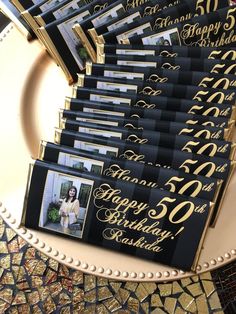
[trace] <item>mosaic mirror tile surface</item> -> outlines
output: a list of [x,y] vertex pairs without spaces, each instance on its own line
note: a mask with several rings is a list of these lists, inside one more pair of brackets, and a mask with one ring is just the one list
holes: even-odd
[[140,283],[115,281],[86,274],[69,268],[47,257],[29,245],[11,229],[4,221],[0,218],[0,313],[81,313],[145,313],[170,314],[175,313],[179,314],[186,313],[235,313],[236,305],[236,266],[232,264],[212,273],[208,272],[201,275],[168,283]]

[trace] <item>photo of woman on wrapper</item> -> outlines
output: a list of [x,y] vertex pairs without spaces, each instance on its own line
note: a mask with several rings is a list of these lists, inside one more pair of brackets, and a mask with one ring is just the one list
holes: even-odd
[[91,194],[94,181],[77,176],[73,176],[55,172],[51,171],[47,174],[39,219],[39,227],[59,233],[71,236],[78,238],[82,238]]
[[61,218],[60,221],[61,226],[63,227],[63,231],[65,232],[69,232],[69,228],[68,227],[73,224],[76,223],[79,216],[80,204],[78,199],[77,198],[77,188],[73,185],[68,191],[65,199],[63,199],[61,206],[59,210],[59,214]]

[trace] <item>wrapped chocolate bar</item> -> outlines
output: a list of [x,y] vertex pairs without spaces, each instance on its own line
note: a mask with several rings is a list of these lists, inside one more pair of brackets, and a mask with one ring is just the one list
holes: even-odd
[[88,60],[86,56],[85,49],[82,44],[79,40],[74,34],[72,30],[72,26],[77,22],[78,23],[87,18],[88,16],[93,15],[95,8],[100,8],[102,13],[103,12],[102,8],[113,1],[109,0],[96,0],[89,4],[81,7],[68,15],[54,22],[50,23],[44,27],[40,27],[38,30],[41,39],[44,43],[47,49],[52,52],[53,56],[61,67],[65,74],[70,84],[77,79],[77,73],[81,71],[85,66],[85,62]]
[[[108,21],[100,26],[91,28],[88,31],[94,42],[97,43],[100,35],[109,32],[113,32],[113,31],[121,28],[122,29],[124,25],[128,26],[128,27],[132,25],[134,21],[144,21],[143,25],[145,24],[146,20],[149,21],[154,19],[155,15],[161,12],[165,9],[169,7],[177,6],[181,2],[174,0],[153,0],[147,1],[138,7],[132,8],[134,6],[134,2],[127,6],[128,11],[124,12],[120,17],[114,18],[110,21]],[[189,0],[183,0],[184,4]]]
[[235,70],[236,68],[235,61],[228,60],[208,59],[189,58],[179,57],[166,57],[150,56],[146,56],[118,55],[112,55],[106,54],[101,57],[98,61],[98,63],[105,64],[113,64],[130,66],[145,67],[157,68],[174,70],[189,71],[207,72],[214,73],[231,74],[235,75]]
[[134,67],[114,65],[93,64],[87,61],[86,68],[86,74],[101,77],[108,77],[133,80],[137,80],[149,82],[164,83],[168,83],[188,85],[201,86],[210,88],[229,89],[236,89],[236,82],[235,75],[229,74],[227,75],[203,72],[191,71],[174,71],[166,69],[158,69],[139,67]]
[[110,103],[102,103],[94,101],[83,100],[72,98],[67,97],[65,101],[65,109],[82,112],[113,116],[126,118],[132,118],[141,119],[139,118],[153,119],[157,121],[165,121],[182,122],[188,124],[193,124],[206,125],[226,128],[235,122],[233,119],[235,115],[235,109],[232,110],[231,106],[222,105],[223,108],[219,108],[219,114],[213,116],[203,115],[199,115],[194,113],[188,113],[153,109],[151,110],[143,108],[127,106],[122,104],[118,106]]
[[[158,189],[152,189],[139,185],[127,182],[76,170],[66,167],[40,161],[36,161],[31,165],[28,186],[22,223],[28,228],[39,230],[75,239],[91,244],[115,250],[121,253],[126,253],[186,270],[195,269],[202,242],[212,214],[212,205],[209,201],[188,197]],[[61,222],[50,223],[47,216],[49,204],[53,201],[58,203],[58,214]],[[66,205],[68,192],[73,195],[73,210],[68,210]],[[67,189],[64,188],[67,181]]]
[[94,28],[104,24],[108,22],[117,17],[122,16],[122,14],[142,4],[147,1],[136,1],[138,2],[133,1],[131,5],[130,0],[118,0],[113,3],[109,3],[109,5],[104,8],[101,13],[98,13],[88,18],[84,21],[76,24],[72,27],[75,33],[83,44],[87,51],[92,61],[95,62],[96,58],[95,44],[93,40],[88,33],[88,29]]
[[138,163],[134,161],[121,159],[113,157],[109,157],[101,154],[95,154],[86,151],[52,143],[42,142],[40,148],[40,158],[45,161],[56,163],[76,169],[123,180],[152,188],[162,189],[179,194],[188,196],[197,197],[214,202],[216,201],[222,182],[216,179],[203,176],[189,174],[182,171]]
[[[212,126],[212,123],[204,123],[199,125],[190,120],[186,123],[177,121],[178,122],[167,120],[156,120],[154,116],[151,118],[141,118],[136,116],[125,118],[118,115],[108,115],[79,111],[64,110],[60,110],[59,114],[60,120],[66,118],[72,120],[82,121],[87,122],[96,123],[104,125],[116,126],[129,128],[135,130],[147,130],[161,132],[176,134],[186,133],[191,136],[202,137],[210,138],[211,136],[206,136],[207,132],[203,132],[205,129],[209,131],[213,138],[215,135],[217,140],[218,138],[216,130],[218,131],[221,129],[225,130],[225,128],[220,125],[216,126]],[[227,126],[231,128],[231,124]],[[234,122],[232,120],[232,125]]]
[[145,144],[141,144],[124,141],[116,138],[105,138],[101,136],[91,135],[74,131],[55,129],[55,142],[62,145],[65,145],[93,152],[97,152],[106,155],[147,163],[153,165],[165,167],[183,171],[187,173],[197,174],[216,178],[222,180],[227,180],[230,176],[235,166],[235,162],[223,158],[206,156],[183,151],[176,150]]
[[[58,1],[52,0],[51,1],[45,0],[46,1],[42,1],[35,5],[34,5],[21,13],[22,16],[29,25],[33,30],[35,33],[36,35],[37,33],[37,28],[41,25],[39,25],[34,17],[34,16],[42,14],[44,12],[54,8],[54,7],[58,6]],[[65,1],[66,0],[63,0],[59,1],[59,4],[63,4]]]
[[124,140],[124,141],[142,144],[146,144],[189,152],[196,154],[201,154],[212,157],[217,157],[229,159],[233,159],[235,154],[236,144],[227,141],[217,140],[211,140],[209,143],[209,139],[196,138],[183,135],[180,136],[175,134],[171,131],[167,133],[148,130],[146,129],[134,129],[123,127],[107,125],[78,120],[61,119],[59,128],[76,131],[83,133],[105,137],[110,138],[116,138]]
[[172,46],[160,45],[143,45],[143,46],[132,44],[134,45],[114,44],[97,44],[97,55],[112,54],[139,55],[148,55],[170,57],[185,57],[190,58],[211,59],[236,60],[236,49],[223,47],[205,47],[193,46],[193,47],[173,45]]
[[171,38],[179,38],[179,45],[194,46],[209,47],[234,46],[236,39],[235,28],[236,6],[234,5],[203,15],[194,17],[186,22],[182,22],[172,25],[168,25],[159,31],[149,31],[143,36],[134,36],[128,39],[124,39],[122,43],[128,44],[157,45],[162,43],[165,39],[171,42]]
[[218,216],[227,188],[236,166],[236,161],[231,161],[226,159],[215,157],[211,157],[175,150],[145,144],[143,145],[135,143],[128,143],[118,139],[109,139],[101,137],[95,135],[81,134],[80,133],[66,130],[56,129],[55,132],[55,142],[59,144],[81,149],[96,153],[122,158],[160,167],[171,168],[189,173],[211,177],[224,181],[221,188],[213,216],[212,222],[213,226]]
[[35,16],[34,17],[39,26],[43,26],[63,17],[71,13],[75,10],[80,8],[92,2],[93,1],[87,0],[63,0],[62,2],[58,3],[54,7],[43,12],[42,13]]
[[[11,3],[17,8],[19,12],[22,12],[28,9],[33,6],[38,4],[42,2],[42,0],[26,0],[28,1],[22,0],[10,0]],[[45,2],[44,0],[43,2]]]
[[73,92],[73,97],[78,97],[82,100],[88,100],[103,103],[110,103],[118,105],[122,104],[123,105],[142,108],[153,110],[153,109],[157,109],[183,112],[188,113],[195,113],[204,115],[206,114],[213,115],[218,112],[221,108],[221,104],[217,104],[207,103],[191,100],[186,100],[178,98],[174,98],[159,96],[140,95],[134,94],[122,93],[95,89],[74,87]]
[[[227,7],[229,4],[229,0],[217,1],[215,2],[214,6],[210,7],[208,6],[207,1],[203,1],[201,6],[199,6],[199,0],[186,1],[184,0],[179,3],[179,4],[157,12],[153,15],[149,17],[145,17],[137,20],[128,25],[127,24],[121,27],[111,31],[105,30],[101,33],[97,32],[101,36],[98,36],[97,41],[99,43],[121,43],[125,40],[131,38],[136,35],[137,36],[145,36],[146,33],[152,31],[158,32],[170,25],[172,26],[180,22],[184,23],[195,16],[202,15],[218,10],[218,9]],[[168,38],[168,39],[164,37],[157,43],[163,45],[177,45],[181,42],[178,37],[178,33],[177,32],[175,36],[172,34]]]
[[232,90],[214,89],[200,86],[184,85],[180,85],[168,83],[162,83],[150,81],[142,82],[144,81],[137,81],[125,79],[105,77],[102,78],[95,76],[80,74],[78,77],[78,81],[77,85],[80,87],[84,87],[97,88],[103,90],[132,93],[137,94],[155,96],[166,96],[175,98],[190,99],[199,101],[214,103],[235,105],[236,96],[235,92],[236,88]]

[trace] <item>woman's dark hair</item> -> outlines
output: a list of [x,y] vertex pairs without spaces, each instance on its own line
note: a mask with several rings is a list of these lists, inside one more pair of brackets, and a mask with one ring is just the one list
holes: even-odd
[[69,192],[72,188],[73,189],[75,190],[75,194],[72,199],[72,202],[74,202],[77,197],[77,188],[75,186],[71,186],[68,190],[67,193],[65,202],[66,201],[67,203],[70,197],[69,194]]
[[165,39],[163,43],[165,45],[170,45],[170,44],[169,40]]

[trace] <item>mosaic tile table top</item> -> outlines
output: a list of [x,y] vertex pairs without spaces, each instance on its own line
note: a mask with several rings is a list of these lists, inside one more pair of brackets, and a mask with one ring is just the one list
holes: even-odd
[[31,246],[11,229],[4,221],[0,218],[0,313],[48,313],[121,313],[151,313],[162,314],[167,313],[171,314],[194,313],[223,313],[230,314],[236,313],[236,262],[211,273],[209,272],[196,276],[169,283],[147,283],[121,282],[85,274],[67,267],[44,255]]

